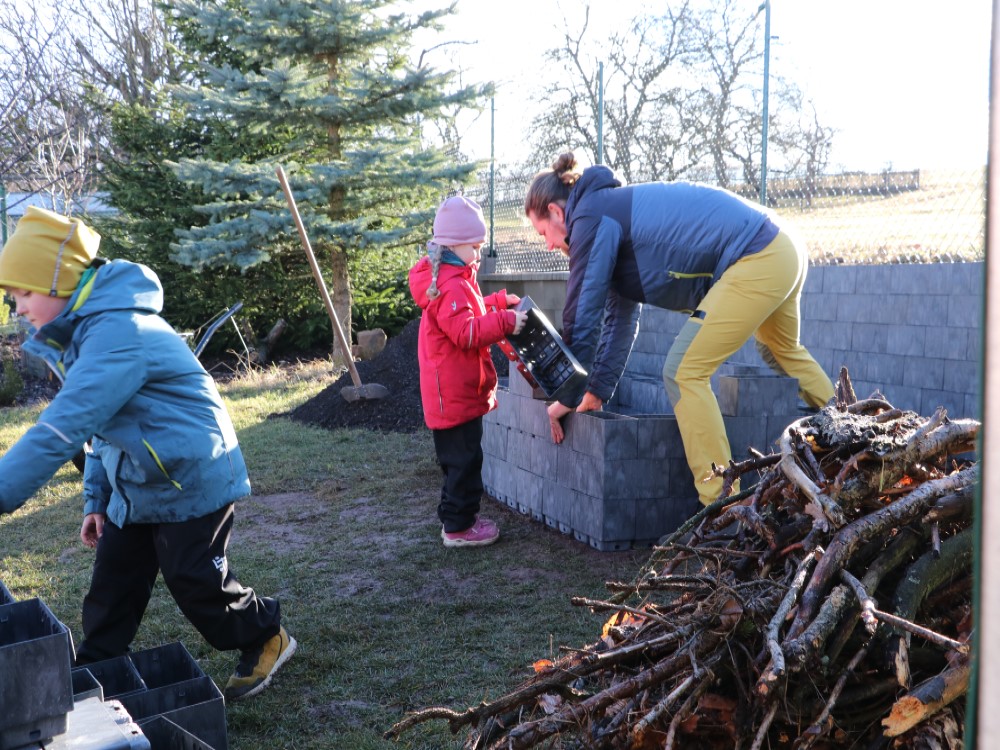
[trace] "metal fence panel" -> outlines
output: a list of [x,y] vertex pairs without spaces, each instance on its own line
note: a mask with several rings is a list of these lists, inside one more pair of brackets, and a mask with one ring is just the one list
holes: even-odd
[[[783,220],[792,222],[808,245],[812,264],[857,264],[953,262],[983,261],[985,244],[985,168],[822,175],[813,179],[785,179],[768,181],[768,202]],[[496,259],[494,273],[520,274],[568,270],[567,259],[558,252],[548,252],[524,215],[523,202],[531,178],[509,177],[495,180],[492,196],[488,178],[467,193],[482,203],[487,216],[492,216],[490,255]],[[756,187],[738,186],[733,189],[752,200],[756,195]]]

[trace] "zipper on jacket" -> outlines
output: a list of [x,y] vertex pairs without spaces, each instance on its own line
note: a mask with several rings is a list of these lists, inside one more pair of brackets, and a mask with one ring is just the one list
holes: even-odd
[[183,487],[179,483],[172,479],[160,460],[154,449],[152,447],[144,438],[142,441],[147,450],[163,474],[178,490],[183,491]]
[[436,371],[435,373],[436,389],[437,394],[439,403],[439,413],[444,414],[443,400],[443,396],[441,391],[440,378],[440,373]]
[[114,484],[115,488],[122,500],[125,507],[125,515],[122,524],[123,527],[128,521],[131,515],[131,511],[132,505],[122,488],[121,475],[122,465],[125,459],[125,452],[119,451],[117,463],[114,474],[115,479]]
[[706,273],[685,273],[674,271],[667,271],[669,277],[676,279],[684,279],[704,277],[712,277],[713,273],[710,272]]

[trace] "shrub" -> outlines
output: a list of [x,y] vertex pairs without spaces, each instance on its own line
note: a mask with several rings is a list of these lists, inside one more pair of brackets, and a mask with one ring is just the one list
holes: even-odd
[[22,393],[24,389],[24,381],[14,358],[4,358],[2,365],[2,372],[0,372],[0,406],[9,406],[14,404],[16,400]]

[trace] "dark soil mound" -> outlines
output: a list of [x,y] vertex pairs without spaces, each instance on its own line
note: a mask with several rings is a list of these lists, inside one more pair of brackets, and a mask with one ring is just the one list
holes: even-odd
[[341,389],[354,384],[348,371],[330,386],[288,414],[294,420],[328,429],[359,427],[394,432],[414,432],[424,426],[420,395],[417,350],[419,319],[407,324],[401,332],[388,340],[382,352],[374,360],[357,362],[356,365],[362,384],[374,383],[384,385],[388,390],[388,396],[380,399],[372,399],[349,402],[342,397]]
[[[356,362],[362,384],[375,383],[385,386],[390,393],[384,398],[349,402],[342,397],[341,391],[344,387],[353,385],[349,372],[345,372],[338,380],[311,399],[286,415],[294,420],[328,429],[349,428],[356,427],[389,432],[414,432],[425,428],[420,393],[417,349],[419,320],[413,320],[407,324],[401,332],[388,340],[382,352],[373,360]],[[507,361],[498,347],[491,347],[494,362],[501,376],[507,374]]]

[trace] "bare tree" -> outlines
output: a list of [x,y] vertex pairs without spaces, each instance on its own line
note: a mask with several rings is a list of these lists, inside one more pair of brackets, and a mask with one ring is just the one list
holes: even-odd
[[183,60],[169,43],[169,32],[159,5],[151,0],[104,0],[100,3],[83,2],[71,8],[71,13],[80,22],[80,32],[73,40],[82,68],[95,78],[110,100],[150,105],[165,81],[178,81],[183,75]]
[[[703,141],[688,113],[691,94],[684,86],[692,61],[690,27],[694,20],[687,1],[678,7],[668,7],[663,17],[644,16],[634,19],[626,30],[612,33],[604,46],[607,56],[604,73],[604,152],[602,159],[629,181],[658,178],[675,179],[687,173],[698,160]],[[593,52],[589,39],[589,5],[579,30],[565,29],[562,46],[547,52],[547,58],[567,74],[556,78],[559,82],[542,94],[547,110],[533,122],[533,153],[544,161],[565,148],[581,149],[597,160],[597,126],[600,104],[599,56]]]
[[708,151],[715,183],[728,188],[733,180],[732,167],[734,161],[740,165],[743,178],[752,185],[756,182],[756,167],[760,154],[760,140],[754,142],[753,133],[759,134],[761,119],[759,101],[755,93],[760,88],[760,80],[750,77],[750,72],[756,73],[762,66],[759,26],[755,16],[746,17],[740,10],[737,0],[723,0],[700,11],[694,33],[700,53],[699,66],[704,72],[705,85],[701,102],[702,109],[700,116],[708,141]]
[[824,126],[820,121],[815,104],[811,99],[806,101],[797,87],[789,87],[784,90],[784,95],[790,98],[789,103],[781,108],[784,113],[797,113],[797,117],[790,117],[779,127],[774,141],[784,158],[788,176],[797,179],[796,195],[787,197],[800,198],[804,206],[811,206],[813,200],[819,193],[819,179],[828,166],[833,138],[836,132],[833,128]]
[[[629,182],[654,179],[698,179],[756,195],[761,180],[763,39],[760,18],[736,0],[686,0],[680,5],[671,4],[661,16],[644,16],[632,20],[625,31],[612,33],[604,40],[597,40],[589,27],[589,11],[578,30],[566,24],[562,44],[546,54],[560,73],[542,95],[546,110],[532,121],[532,161],[547,164],[555,154],[568,149],[584,152],[596,161],[600,101],[598,71],[604,61],[603,160]],[[779,153],[778,169],[802,169],[807,162],[814,168],[825,166],[822,143],[828,151],[831,133],[814,118],[809,128],[800,123],[801,94],[785,79],[775,78],[768,124]]]
[[[437,144],[441,144],[446,152],[458,161],[469,161],[472,157],[465,152],[464,141],[467,133],[483,115],[484,109],[456,103],[448,106],[435,118],[420,116],[416,118],[426,132],[427,141]],[[449,40],[440,42],[421,50],[417,56],[417,69],[424,69],[430,67],[430,59],[437,55],[444,55],[448,65],[456,70],[452,88],[458,90],[465,86],[465,72],[459,62],[455,47],[468,45],[473,43],[463,40]]]
[[171,44],[160,6],[153,0],[74,0],[49,7],[34,0],[0,0],[0,101],[7,102],[0,111],[0,180],[10,189],[47,195],[52,207],[61,211],[80,204],[92,193],[100,165],[110,143],[109,109],[113,103],[150,105],[165,81],[175,80],[183,74],[182,63]]
[[50,207],[63,211],[78,191],[87,169],[91,118],[79,94],[78,78],[61,66],[59,60],[67,31],[64,16],[46,14],[32,1],[15,7],[0,3],[0,95],[7,103],[0,112],[0,178],[6,187],[49,195]]

